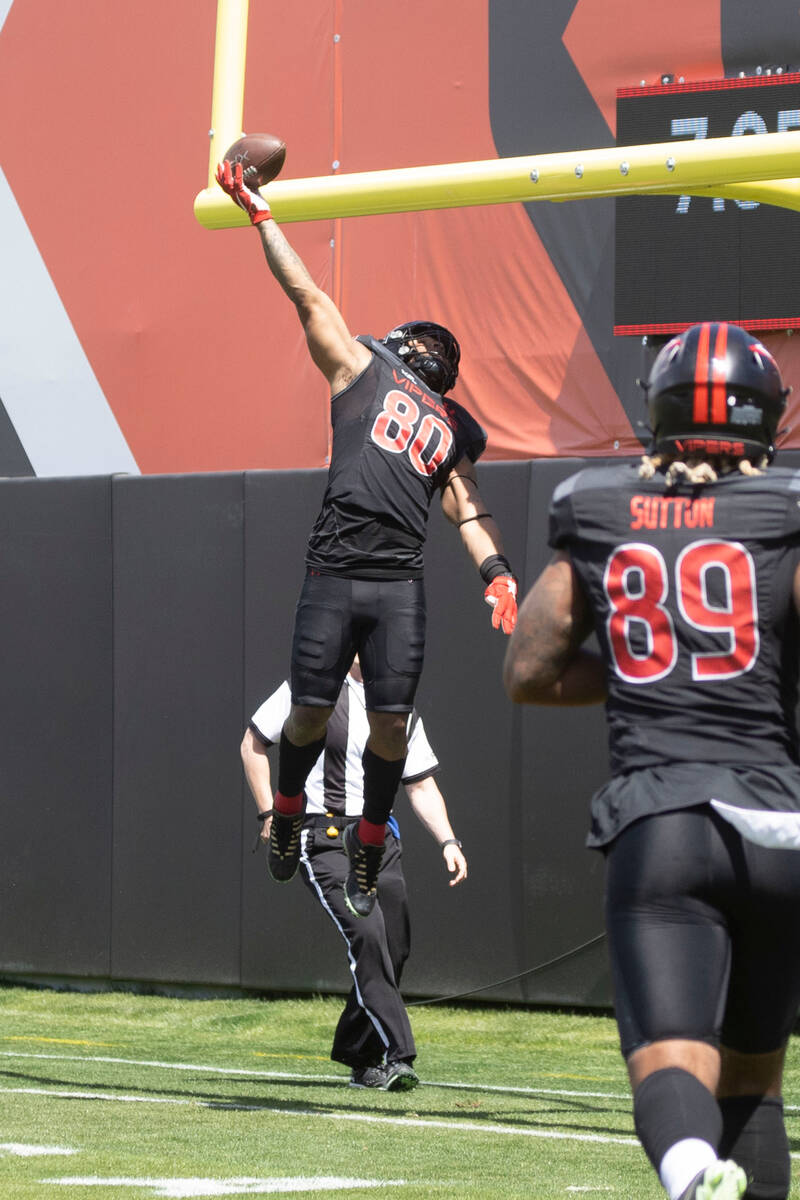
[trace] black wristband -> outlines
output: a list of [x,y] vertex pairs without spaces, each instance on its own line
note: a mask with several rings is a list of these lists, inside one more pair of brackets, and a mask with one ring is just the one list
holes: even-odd
[[478,514],[465,518],[462,520],[458,521],[457,526],[459,528],[465,524],[472,521],[487,519],[493,519],[492,514],[487,512],[487,513]]
[[513,575],[509,561],[504,556],[499,554],[487,557],[480,565],[479,572],[484,582],[487,584],[491,583],[493,579],[500,575]]
[[449,845],[454,845],[461,849],[462,849],[462,843],[458,838],[453,837],[445,840],[440,844],[440,848],[443,849]]

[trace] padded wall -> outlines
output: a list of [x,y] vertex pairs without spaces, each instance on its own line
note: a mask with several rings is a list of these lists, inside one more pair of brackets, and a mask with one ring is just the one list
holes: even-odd
[[[552,708],[535,706],[519,708],[520,730],[518,761],[525,801],[523,827],[530,850],[523,865],[527,903],[525,909],[528,956],[537,964],[554,963],[526,979],[524,999],[553,1002],[568,994],[577,1002],[595,1005],[610,1002],[610,983],[603,930],[603,861],[599,854],[585,849],[591,795],[608,777],[606,729],[603,706]],[[549,498],[557,484],[585,464],[575,459],[537,462],[531,476],[524,590],[530,587],[552,554],[547,544]]]
[[243,475],[122,477],[114,482],[114,729],[112,975],[116,979],[237,985],[239,981],[240,840],[241,830],[239,746],[242,711],[243,649]]
[[[469,878],[456,889],[449,889],[440,853],[417,821],[403,795],[397,806],[401,816],[411,908],[413,949],[403,978],[406,992],[424,994],[458,992],[518,974],[525,967],[523,941],[525,901],[520,867],[526,850],[519,833],[523,798],[518,789],[513,754],[514,730],[518,717],[503,692],[501,673],[507,638],[491,628],[491,613],[483,598],[484,585],[463,549],[458,532],[443,518],[438,502],[433,507],[425,559],[428,630],[425,665],[417,703],[441,765],[438,782],[445,797],[453,824],[468,857]],[[528,492],[530,467],[529,463],[483,464],[479,467],[481,492],[502,529],[508,558],[520,571],[525,549],[527,512],[518,500]],[[517,983],[481,994],[487,997],[522,998]]]
[[[245,713],[238,738],[255,709],[288,675],[294,610],[303,579],[305,543],[322,498],[327,472],[311,470],[298,472],[256,472],[246,475],[244,666]],[[290,885],[276,885],[268,875],[264,850],[252,851],[259,828],[255,818],[255,806],[245,782],[241,786],[243,812],[241,929],[242,933],[241,980],[244,987],[269,990],[342,990],[350,987],[341,939],[297,877]]]
[[112,794],[112,614],[109,602],[112,576],[111,481],[105,478],[61,480],[3,480],[0,484],[0,714],[0,798],[3,830],[0,840],[0,969],[4,972],[108,977],[110,967],[111,798]]
[[[11,978],[78,977],[158,986],[191,985],[282,991],[347,990],[351,984],[341,940],[299,881],[280,888],[267,875],[263,852],[251,853],[258,828],[238,757],[241,735],[254,708],[287,674],[294,608],[302,579],[304,544],[324,489],[325,471],[45,480],[0,480],[0,530],[6,535],[0,609],[5,671],[0,679],[0,743],[7,834],[0,845],[0,973]],[[413,948],[403,986],[409,997],[472,993],[479,999],[599,1004],[609,999],[602,943],[570,953],[600,932],[601,861],[583,848],[590,793],[607,772],[603,710],[515,709],[505,697],[500,676],[507,640],[492,629],[481,582],[437,504],[432,513],[426,559],[429,635],[418,705],[442,765],[439,780],[471,867],[467,883],[450,890],[439,852],[400,794],[396,807],[403,834],[413,922]],[[545,519],[551,489],[578,461],[481,464],[481,488],[504,533],[508,555],[524,584],[530,582],[546,558]],[[565,954],[566,960],[546,969],[530,971]]]

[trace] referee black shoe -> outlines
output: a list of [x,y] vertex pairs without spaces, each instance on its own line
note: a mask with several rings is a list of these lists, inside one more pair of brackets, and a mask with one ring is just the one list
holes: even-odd
[[272,878],[278,882],[288,882],[295,876],[298,867],[300,852],[300,837],[305,818],[305,796],[304,807],[298,814],[291,815],[283,814],[273,809],[267,855],[268,869]]
[[420,1081],[418,1076],[410,1064],[401,1059],[393,1062],[388,1063],[385,1069],[385,1082],[382,1090],[393,1091],[406,1091],[414,1089]]
[[740,1200],[746,1190],[747,1182],[745,1172],[732,1160],[719,1160],[700,1172],[681,1196],[680,1200]]
[[349,1087],[354,1088],[369,1088],[385,1090],[387,1072],[385,1066],[370,1066],[352,1069]]
[[383,857],[385,845],[362,844],[354,822],[346,827],[343,834],[343,842],[350,861],[350,870],[344,884],[344,896],[347,907],[356,917],[365,918],[372,912],[377,895],[377,880]]

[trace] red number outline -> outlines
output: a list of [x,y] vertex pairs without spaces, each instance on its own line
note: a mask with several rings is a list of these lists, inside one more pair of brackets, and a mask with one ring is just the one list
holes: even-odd
[[[653,547],[645,543],[628,543],[619,547],[609,556],[604,573],[604,590],[610,607],[606,625],[608,640],[616,673],[627,682],[638,684],[661,680],[672,671],[677,660],[677,642],[671,615],[664,606],[669,590],[667,567],[662,555]],[[630,624],[635,621],[644,625],[647,631],[648,650],[646,656],[636,655],[629,639]],[[661,589],[657,599],[648,595],[648,576],[654,567]],[[638,595],[631,592],[629,584],[634,571],[638,573],[643,585]],[[658,613],[658,625],[654,623]]]
[[[742,543],[702,538],[682,548],[675,562],[675,600],[682,619],[696,631],[729,635],[729,649],[691,652],[692,680],[699,682],[732,679],[751,670],[757,661],[760,648],[755,563],[748,549]],[[669,594],[669,574],[665,558],[658,549],[645,543],[626,543],[615,548],[607,560],[602,583],[609,608],[605,627],[614,671],[621,679],[634,684],[655,682],[669,674],[676,665],[679,647],[673,620],[665,605]],[[725,573],[727,602],[724,607],[713,606],[708,602],[707,573],[714,567]],[[633,621],[645,626],[648,652],[635,654],[629,637]]]
[[[692,543],[683,549],[676,560],[676,578],[681,581],[676,598],[683,618],[697,630],[718,633],[729,632],[731,645],[729,651],[692,652],[692,680],[734,678],[749,671],[757,659],[760,647],[755,565],[750,553],[742,543],[708,539]],[[706,575],[713,566],[725,572],[728,603],[726,608],[714,608],[707,602]],[[704,622],[690,612],[690,607],[695,605],[712,620]],[[690,574],[696,558],[700,559],[696,577]],[[720,616],[731,616],[730,624],[719,620]],[[749,606],[745,612],[745,591],[749,597]],[[732,664],[730,669],[724,669],[723,662]]]
[[[381,448],[391,453],[400,454],[407,450],[411,464],[416,472],[423,476],[432,476],[445,460],[453,444],[453,431],[446,423],[429,412],[425,413],[415,433],[415,427],[420,415],[420,409],[414,400],[398,389],[391,389],[384,399],[383,407],[376,417],[370,432],[371,440]],[[440,439],[438,445],[427,462],[422,457],[437,433]],[[396,426],[396,432],[391,434],[392,426]]]

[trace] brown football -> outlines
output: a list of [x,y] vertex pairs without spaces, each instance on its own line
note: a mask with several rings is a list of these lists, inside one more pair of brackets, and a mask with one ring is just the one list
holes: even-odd
[[254,175],[259,187],[268,183],[278,175],[284,163],[286,154],[286,146],[283,140],[269,133],[256,133],[241,136],[227,150],[224,157],[233,164],[241,161],[244,173],[253,168],[247,181],[251,183]]

